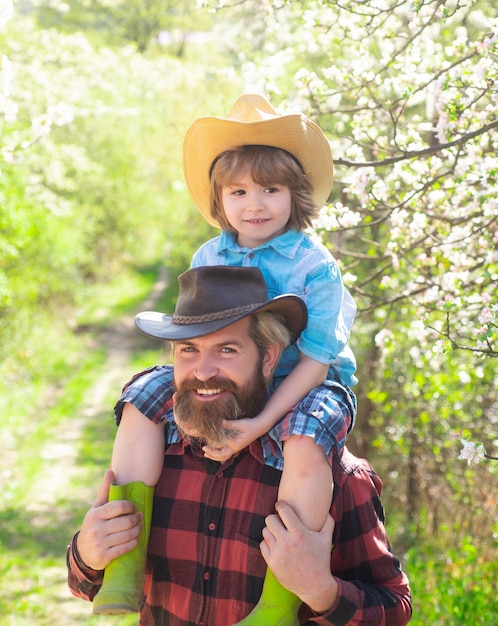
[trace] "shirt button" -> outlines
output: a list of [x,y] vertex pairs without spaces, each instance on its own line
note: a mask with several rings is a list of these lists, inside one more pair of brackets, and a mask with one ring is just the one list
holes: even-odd
[[210,531],[214,531],[216,528],[216,524],[213,522],[212,522],[208,525],[208,528]]
[[209,572],[205,572],[203,575],[204,580],[209,580],[210,576]]
[[223,472],[221,471],[217,473],[217,477],[219,478],[223,478]]

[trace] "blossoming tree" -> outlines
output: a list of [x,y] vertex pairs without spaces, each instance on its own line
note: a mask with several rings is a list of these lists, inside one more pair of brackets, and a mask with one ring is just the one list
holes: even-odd
[[430,0],[338,2],[333,0],[202,2],[233,20],[225,39],[232,45],[249,89],[263,89],[285,109],[296,107],[316,119],[330,138],[335,164],[335,185],[329,204],[323,209],[315,233],[331,247],[360,308],[352,339],[359,363],[359,418],[349,444],[374,459],[400,485],[400,478],[406,486],[395,494],[417,529],[436,527],[440,518],[453,508],[455,526],[465,531],[464,514],[455,503],[468,497],[470,480],[481,515],[487,519],[482,535],[488,537],[497,518],[487,504],[495,467],[482,463],[478,479],[458,463],[452,434],[463,427],[471,438],[483,440],[483,448],[467,445],[465,458],[480,459],[497,444],[498,268],[498,21],[492,1]]

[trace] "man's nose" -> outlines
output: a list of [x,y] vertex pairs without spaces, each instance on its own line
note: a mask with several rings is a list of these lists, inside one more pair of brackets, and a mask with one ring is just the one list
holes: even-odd
[[195,375],[199,381],[205,381],[217,375],[218,371],[215,361],[211,355],[207,354],[200,354],[197,361],[195,371]]

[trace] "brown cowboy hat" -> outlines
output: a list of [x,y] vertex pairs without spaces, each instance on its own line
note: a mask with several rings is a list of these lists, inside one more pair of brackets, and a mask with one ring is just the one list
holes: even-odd
[[302,113],[292,113],[279,116],[266,98],[258,94],[245,94],[238,99],[226,119],[217,117],[202,117],[195,121],[187,131],[183,146],[183,167],[186,184],[192,198],[204,217],[212,226],[220,227],[210,212],[210,170],[215,159],[225,150],[244,145],[264,145],[283,149],[293,155],[300,163],[313,188],[313,199],[316,206],[321,207],[326,201],[331,192],[333,179],[333,160],[329,143],[319,126]]
[[248,267],[209,266],[190,269],[178,277],[179,291],[175,312],[172,316],[157,312],[149,311],[138,314],[135,319],[136,325],[141,332],[148,336],[169,341],[191,339],[215,332],[255,312],[265,310],[280,314],[294,342],[305,328],[307,321],[307,306],[299,296],[287,294],[268,299],[267,287],[262,273],[258,268]]

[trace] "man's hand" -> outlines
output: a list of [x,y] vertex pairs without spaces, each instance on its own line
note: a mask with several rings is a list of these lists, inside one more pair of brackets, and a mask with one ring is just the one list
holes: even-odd
[[97,497],[93,505],[84,518],[80,532],[77,539],[77,547],[80,558],[88,567],[94,570],[103,570],[114,559],[130,551],[137,545],[141,529],[141,514],[135,511],[135,507],[131,502],[123,500],[108,502],[109,489],[114,480],[114,473],[110,470],[106,470],[103,481],[99,489]]
[[305,603],[318,613],[328,611],[336,601],[338,585],[330,571],[330,555],[332,544],[332,535],[335,523],[329,514],[320,532],[311,531],[303,525],[291,507],[282,500],[276,503],[277,514],[266,517],[266,526],[263,530],[263,540],[260,545],[261,552],[268,566],[282,585],[295,594]]

